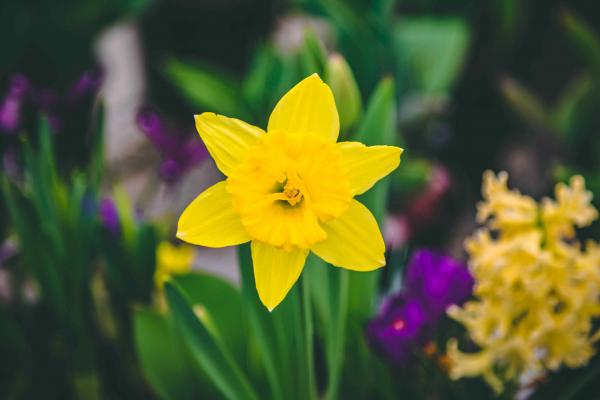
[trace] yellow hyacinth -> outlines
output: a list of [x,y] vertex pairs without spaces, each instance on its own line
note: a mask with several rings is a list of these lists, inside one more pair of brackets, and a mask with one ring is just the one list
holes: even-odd
[[451,362],[450,374],[454,378],[482,375],[496,391],[501,391],[506,382],[514,381],[523,376],[543,375],[547,370],[555,370],[561,366],[576,367],[586,364],[594,352],[594,342],[597,338],[592,331],[592,320],[600,315],[600,247],[594,241],[587,241],[585,248],[575,239],[575,228],[590,225],[599,215],[591,204],[592,194],[586,190],[582,176],[572,177],[569,185],[557,184],[555,191],[556,200],[545,199],[539,204],[529,197],[507,187],[508,174],[502,172],[496,176],[489,170],[484,174],[482,192],[484,200],[478,207],[478,220],[486,225],[466,241],[466,249],[470,257],[469,265],[476,281],[474,291],[475,299],[466,303],[460,308],[455,306],[449,310],[449,315],[465,326],[471,339],[480,349],[477,353],[462,353],[454,339],[449,343],[448,352]]
[[156,267],[154,277],[156,287],[160,290],[168,277],[175,274],[183,274],[191,270],[195,254],[194,248],[188,245],[175,245],[167,241],[163,241],[158,244],[156,251]]
[[274,309],[284,298],[299,277],[309,250],[333,265],[359,271],[369,271],[385,265],[384,243],[376,221],[370,211],[353,197],[366,191],[400,164],[401,148],[390,146],[368,146],[355,142],[336,143],[339,131],[339,118],[331,89],[314,73],[296,85],[278,102],[269,119],[266,131],[239,120],[210,113],[195,116],[196,127],[215,163],[226,179],[212,186],[198,196],[184,211],[179,220],[177,237],[190,243],[211,247],[222,247],[240,244],[250,241],[256,286],[260,299],[269,310]]

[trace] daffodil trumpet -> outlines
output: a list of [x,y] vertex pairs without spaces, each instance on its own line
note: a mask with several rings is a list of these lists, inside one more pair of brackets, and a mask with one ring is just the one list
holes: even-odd
[[241,244],[250,241],[257,292],[263,304],[271,311],[283,300],[300,275],[309,251],[335,266],[357,271],[369,271],[385,266],[385,245],[379,228],[372,213],[353,197],[365,192],[399,165],[403,149],[393,146],[366,146],[357,142],[336,142],[339,134],[339,117],[332,92],[316,73],[300,82],[281,98],[270,116],[266,131],[239,120],[208,112],[195,116],[196,127],[210,154],[226,179],[210,187],[198,196],[184,211],[179,219],[177,237],[187,242],[208,247],[221,247]]

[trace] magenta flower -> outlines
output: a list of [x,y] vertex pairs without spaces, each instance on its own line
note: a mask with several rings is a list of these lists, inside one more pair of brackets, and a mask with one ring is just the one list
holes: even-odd
[[367,336],[373,348],[391,361],[400,364],[405,364],[411,357],[415,348],[423,344],[426,337],[427,323],[428,319],[425,311],[422,306],[417,300],[408,298],[403,294],[398,294],[391,297],[384,303],[378,316],[369,323],[367,329]]
[[449,256],[430,250],[421,250],[414,252],[406,271],[404,287],[408,296],[419,300],[427,312],[430,321],[433,325],[444,315],[446,310],[450,305],[463,303],[471,296],[474,282],[473,278],[466,266]]
[[432,339],[435,329],[445,314],[445,310],[452,304],[462,305],[471,295],[474,281],[466,266],[450,257],[431,250],[419,250],[414,253],[407,267],[402,291],[386,300],[383,304],[379,313],[369,324],[367,330],[368,339],[374,348],[385,357],[398,364],[405,364],[414,353],[415,349],[419,348]]

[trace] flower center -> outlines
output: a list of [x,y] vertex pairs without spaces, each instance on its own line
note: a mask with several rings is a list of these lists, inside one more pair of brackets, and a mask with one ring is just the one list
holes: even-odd
[[401,319],[399,319],[394,322],[393,327],[394,330],[399,331],[403,330],[405,326],[405,321]]
[[303,193],[301,189],[303,183],[295,174],[291,175],[290,173],[287,178],[284,185],[283,189],[283,193],[287,202],[292,206],[298,204],[303,198]]

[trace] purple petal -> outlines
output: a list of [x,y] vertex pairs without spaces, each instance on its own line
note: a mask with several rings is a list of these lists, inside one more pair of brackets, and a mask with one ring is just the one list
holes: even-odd
[[120,222],[118,212],[116,207],[113,201],[109,198],[105,198],[101,200],[99,208],[99,213],[102,224],[114,235],[118,235],[120,231]]
[[450,257],[431,250],[421,250],[414,253],[408,266],[405,282],[406,292],[411,296],[419,299],[426,308],[432,321],[436,322],[445,312],[448,307],[453,304],[461,304],[469,298],[472,292],[473,279],[466,266]]
[[167,133],[164,121],[156,112],[150,109],[145,109],[139,112],[136,120],[139,127],[142,131],[152,142],[157,149],[163,154],[172,150],[172,148],[176,147],[176,143],[171,136]]
[[21,123],[21,118],[22,100],[20,97],[11,95],[9,94],[2,102],[0,105],[0,129],[9,132],[15,132],[19,127]]
[[69,101],[73,102],[78,100],[87,95],[91,94],[95,94],[99,89],[103,81],[103,74],[97,71],[90,70],[83,73],[73,86],[70,91],[69,96]]
[[30,86],[28,79],[24,75],[19,73],[14,75],[11,79],[9,87],[10,87],[9,93],[10,95],[23,98],[29,92]]
[[397,363],[403,364],[409,359],[414,349],[423,344],[427,337],[427,316],[425,311],[419,302],[414,299],[407,298],[402,295],[396,295],[388,300],[383,306],[379,315],[370,322],[367,328],[367,336],[372,346],[385,357]]

